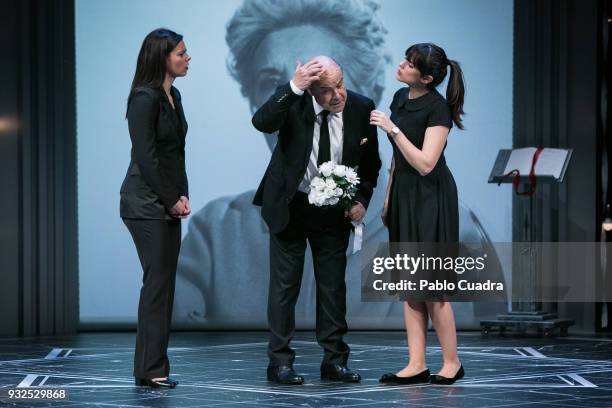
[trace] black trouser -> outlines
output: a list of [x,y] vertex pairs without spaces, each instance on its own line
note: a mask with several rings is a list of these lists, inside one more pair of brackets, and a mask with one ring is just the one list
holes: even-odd
[[167,353],[169,339],[176,278],[176,271],[181,241],[181,220],[147,220],[123,219],[133,238],[143,270],[143,285],[140,292],[136,345],[134,363],[134,377],[148,379],[166,377],[169,373],[169,364]]
[[345,283],[346,255],[350,231],[350,220],[344,217],[344,211],[340,208],[319,208],[309,204],[306,194],[298,192],[290,204],[290,220],[286,229],[277,234],[270,234],[270,281],[268,299],[268,320],[271,333],[268,351],[271,366],[292,365],[296,353],[288,346],[295,332],[295,306],[298,298],[303,270],[306,245],[307,239],[311,246],[316,284],[316,334],[318,342],[324,350],[323,364],[346,364],[349,353],[349,347],[342,339],[347,330],[346,316],[346,287]]

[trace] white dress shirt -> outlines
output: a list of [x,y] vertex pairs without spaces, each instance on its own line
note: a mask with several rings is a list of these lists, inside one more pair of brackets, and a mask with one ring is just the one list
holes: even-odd
[[[318,167],[317,165],[321,123],[322,119],[321,113],[324,109],[317,102],[313,95],[312,97],[315,117],[312,148],[306,172],[297,190],[308,193],[310,189],[310,183],[313,178],[318,175]],[[342,163],[343,141],[343,117],[342,112],[335,113],[330,112],[327,118],[330,137],[331,156],[331,160],[337,163]],[[291,80],[290,85],[293,92],[298,95],[303,95],[304,91],[300,90]]]

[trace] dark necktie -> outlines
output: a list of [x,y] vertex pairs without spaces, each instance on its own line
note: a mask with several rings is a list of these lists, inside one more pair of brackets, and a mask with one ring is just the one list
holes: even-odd
[[327,162],[331,160],[331,145],[330,140],[329,127],[327,118],[330,112],[326,110],[322,110],[320,114],[321,118],[320,133],[318,154],[317,165],[319,166],[323,163]]

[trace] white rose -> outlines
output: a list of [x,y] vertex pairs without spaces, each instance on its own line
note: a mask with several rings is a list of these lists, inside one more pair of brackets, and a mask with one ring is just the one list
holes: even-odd
[[342,189],[338,187],[338,188],[335,189],[335,196],[339,197],[343,195],[343,193],[344,193]]
[[338,203],[339,202],[339,198],[338,197],[334,197],[330,199],[329,202],[330,205],[334,205]]
[[329,177],[332,173],[334,169],[334,165],[335,166],[333,162],[329,161],[322,164],[319,168],[320,173],[325,177]]
[[309,203],[315,205],[317,201],[317,190],[311,188],[311,189],[308,195],[308,199]]
[[316,204],[317,206],[321,206],[325,205],[327,198],[324,192],[320,192],[316,197]]
[[343,177],[345,176],[347,171],[347,167],[343,165],[339,165],[335,167],[333,171],[333,174],[338,177]]
[[322,192],[321,192],[317,190],[312,190],[308,197],[309,201],[309,203],[316,205],[314,206],[319,206],[323,205],[325,198]]
[[335,190],[335,189],[337,186],[334,180],[330,178],[326,182],[326,187],[329,189]]
[[314,177],[310,184],[311,189],[320,190],[326,187],[326,184],[324,180],[318,177]]
[[335,196],[335,189],[330,188],[326,188],[324,191],[324,196],[325,194],[326,199],[329,199]]

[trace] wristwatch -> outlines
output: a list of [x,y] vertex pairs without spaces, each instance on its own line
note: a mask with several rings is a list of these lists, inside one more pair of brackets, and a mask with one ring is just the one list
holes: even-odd
[[396,136],[400,133],[400,129],[396,126],[395,126],[391,129],[390,134],[395,137]]

